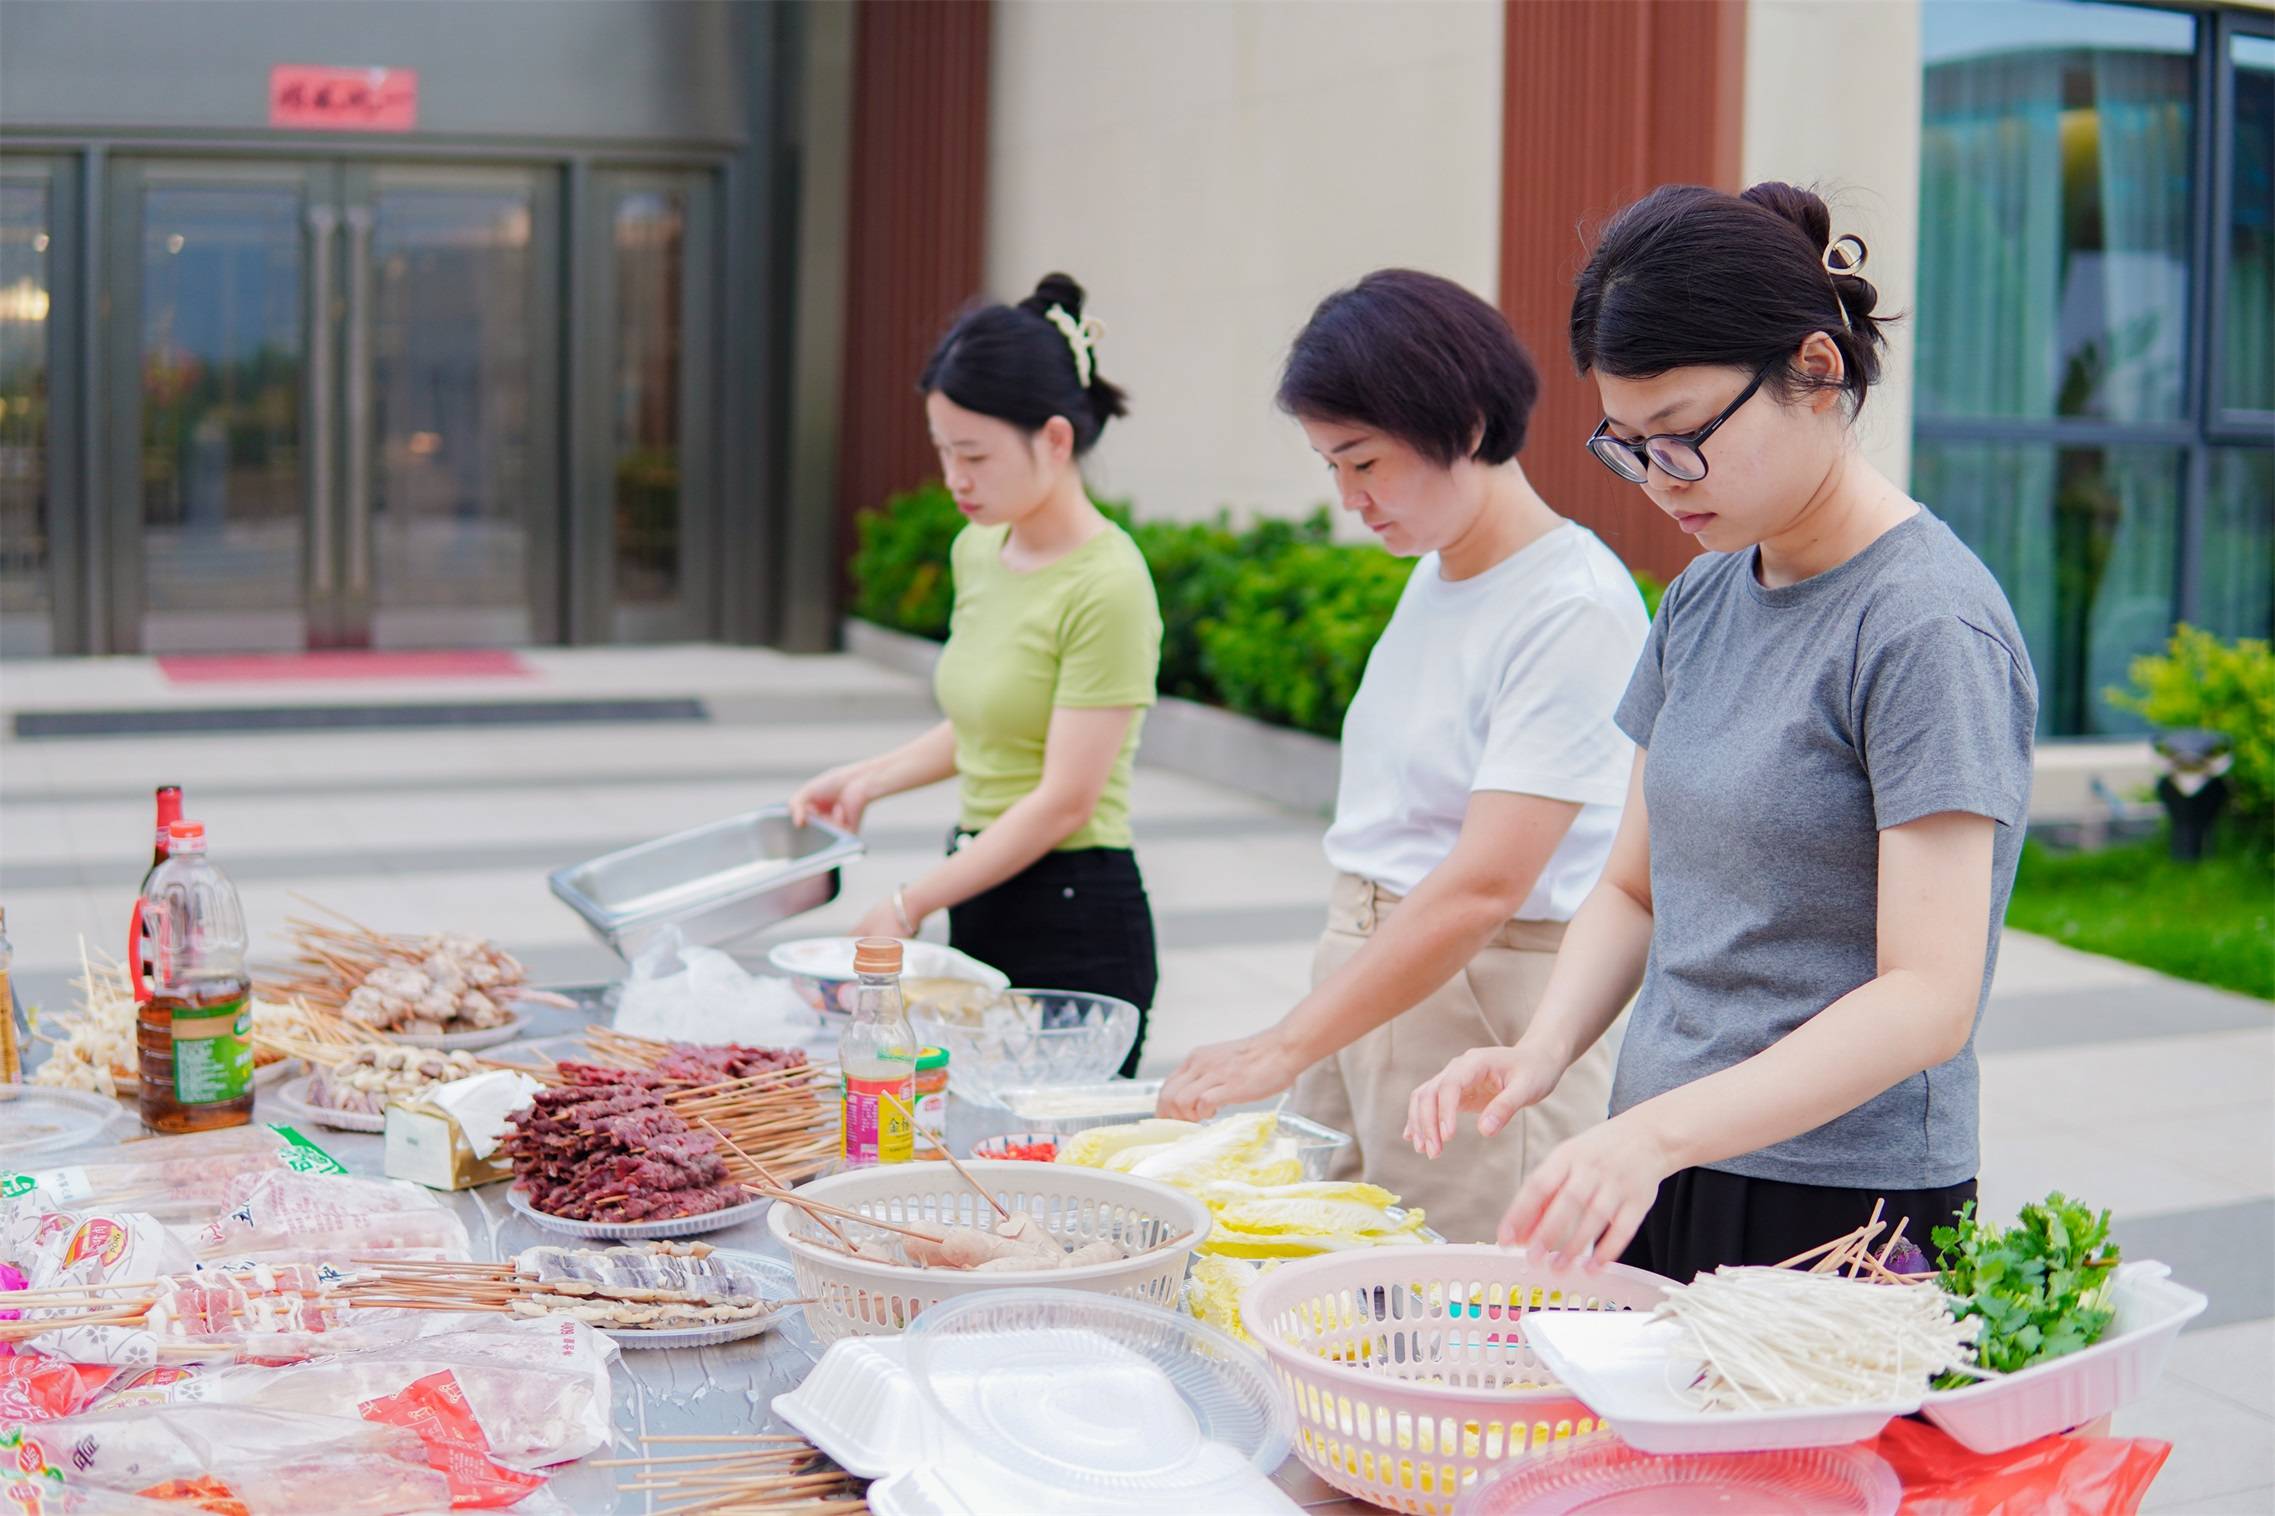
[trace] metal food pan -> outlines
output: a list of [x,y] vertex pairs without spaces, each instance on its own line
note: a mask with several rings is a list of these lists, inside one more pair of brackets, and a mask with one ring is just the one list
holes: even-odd
[[548,876],[552,893],[577,912],[603,941],[628,960],[665,928],[677,926],[689,945],[721,946],[831,902],[839,892],[841,867],[863,855],[863,844],[852,834],[819,819],[793,826],[786,805],[755,810],[560,869]]

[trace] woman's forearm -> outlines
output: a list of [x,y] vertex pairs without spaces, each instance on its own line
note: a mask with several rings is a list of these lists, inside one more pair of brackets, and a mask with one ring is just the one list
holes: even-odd
[[944,719],[915,739],[857,765],[859,777],[872,798],[882,798],[920,788],[955,777],[955,734],[951,723]]
[[1662,1151],[1668,1171],[1718,1162],[1795,1138],[1857,1108],[1897,1084],[1955,1056],[1949,1029],[1965,1010],[1941,1004],[1950,995],[1925,974],[1900,969],[1888,971],[1836,1001],[1752,1058],[1637,1105],[1619,1117],[1645,1130]]
[[1567,927],[1536,1014],[1522,1039],[1567,1069],[1600,1039],[1640,987],[1648,959],[1653,923],[1651,907],[1607,878],[1589,893]]
[[1511,915],[1503,892],[1445,881],[1432,874],[1403,900],[1351,960],[1291,1008],[1280,1029],[1293,1054],[1307,1065],[1335,1053],[1413,1007],[1462,970]]

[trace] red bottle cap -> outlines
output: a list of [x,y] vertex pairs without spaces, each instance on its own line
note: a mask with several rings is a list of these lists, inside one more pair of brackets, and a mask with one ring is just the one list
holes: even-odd
[[177,820],[170,823],[169,831],[170,852],[195,851],[204,851],[206,844],[205,828],[203,822],[192,820]]

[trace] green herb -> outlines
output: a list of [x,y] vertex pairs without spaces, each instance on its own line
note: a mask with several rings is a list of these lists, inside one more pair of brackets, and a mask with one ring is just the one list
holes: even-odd
[[[1931,1237],[1938,1251],[1939,1285],[1955,1298],[1954,1316],[1981,1318],[1976,1360],[1985,1369],[2006,1373],[2084,1349],[2100,1339],[2114,1314],[2108,1303],[2120,1254],[2109,1238],[2110,1212],[2098,1214],[2055,1191],[2042,1203],[2025,1206],[2016,1225],[2002,1231],[1981,1224],[1970,1201],[1955,1225],[1934,1227]],[[1969,1376],[1949,1375],[1937,1387],[1954,1389],[1975,1381]]]

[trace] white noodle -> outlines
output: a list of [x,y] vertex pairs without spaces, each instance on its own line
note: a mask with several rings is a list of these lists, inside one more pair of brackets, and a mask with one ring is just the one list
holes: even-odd
[[[1955,1322],[1940,1289],[1897,1286],[1776,1268],[1726,1268],[1669,1291],[1655,1315],[1681,1327],[1682,1341],[1668,1367],[1692,1380],[1683,1390],[1701,1410],[1727,1410],[1879,1403],[1909,1399],[1947,1370],[1971,1370],[1977,1321]],[[1704,1372],[1689,1372],[1700,1361]]]

